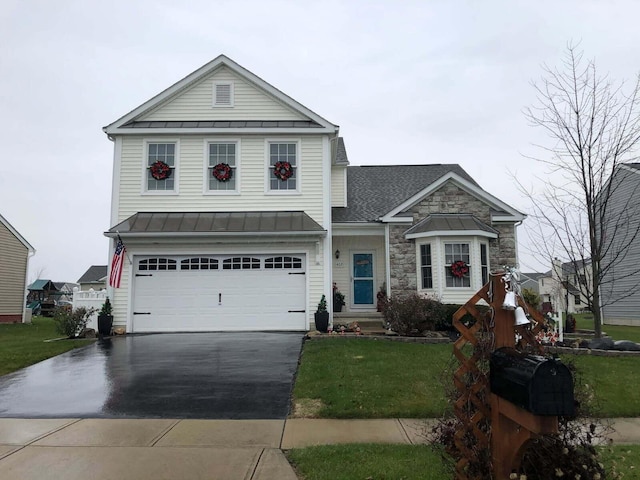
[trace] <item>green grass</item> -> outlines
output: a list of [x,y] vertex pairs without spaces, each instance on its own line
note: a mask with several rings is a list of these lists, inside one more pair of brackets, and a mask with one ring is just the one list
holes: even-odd
[[443,393],[441,373],[450,361],[452,349],[450,344],[428,345],[358,339],[336,338],[305,342],[302,358],[294,390],[294,404],[311,400],[321,400],[321,408],[312,415],[327,418],[382,418],[405,417],[419,418],[440,416],[447,405]]
[[0,324],[0,375],[4,375],[54,356],[58,355],[72,349],[84,346],[92,342],[91,340],[63,340],[52,342],[44,342],[44,340],[58,338],[62,336],[56,332],[53,320],[49,318],[39,317],[34,317],[31,324]]
[[[439,480],[453,477],[450,467],[444,465],[439,454],[429,446],[354,444],[345,445],[317,446],[287,451],[287,457],[301,478],[308,480],[385,480],[389,479],[416,480]],[[625,480],[640,480],[640,445],[617,445],[601,449],[601,459],[607,472],[622,473]]]
[[[443,370],[452,371],[452,344],[427,345],[357,339],[333,338],[305,342],[300,366],[293,395],[294,415],[327,418],[435,418],[442,416],[447,406],[443,386],[445,381],[452,382],[452,377],[444,378]],[[640,371],[640,357],[611,357],[567,355],[575,363],[579,374],[576,381],[589,385],[595,394],[597,414],[603,417],[640,417],[640,391],[637,387],[637,376]],[[303,413],[298,413],[296,405],[303,405]]]
[[637,384],[637,377],[640,370],[640,357],[606,357],[586,355],[570,356],[570,360],[574,362],[578,370],[578,375],[576,380],[588,385],[594,390],[597,410],[596,415],[603,417],[635,417],[640,416],[640,390]]
[[[612,325],[603,325],[602,330],[609,336],[615,340],[629,340],[640,344],[640,327]],[[577,329],[593,330],[594,328],[593,318],[592,314],[575,314],[576,324]]]
[[452,473],[446,469],[439,454],[430,446],[359,444],[318,446],[287,451],[287,457],[296,470],[299,477],[308,480],[439,480],[452,477]]

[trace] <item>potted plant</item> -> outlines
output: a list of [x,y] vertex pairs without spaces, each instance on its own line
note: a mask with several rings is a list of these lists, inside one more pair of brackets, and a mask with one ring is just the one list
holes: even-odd
[[340,292],[338,288],[336,283],[334,281],[333,286],[333,311],[336,312],[341,312],[342,308],[345,304],[345,295]]
[[325,295],[322,295],[321,299],[317,307],[315,314],[315,322],[316,330],[325,333],[327,332],[329,320],[329,313],[327,310],[327,304]]
[[112,306],[108,297],[107,297],[98,315],[98,331],[100,335],[110,335],[113,323]]

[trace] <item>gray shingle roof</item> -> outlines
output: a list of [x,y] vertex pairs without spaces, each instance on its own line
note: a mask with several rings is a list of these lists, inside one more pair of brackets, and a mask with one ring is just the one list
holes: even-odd
[[107,275],[107,265],[93,265],[81,276],[77,283],[96,283],[98,282]]
[[322,126],[314,121],[294,120],[274,120],[270,121],[258,120],[220,120],[216,121],[134,121],[124,124],[122,128],[186,128],[322,128]]
[[300,211],[263,211],[259,212],[138,212],[110,229],[109,233],[116,234],[185,233],[216,234],[240,234],[255,233],[288,234],[298,233],[315,234],[321,234],[326,231],[321,226],[305,213]]
[[387,213],[449,172],[453,172],[473,184],[478,185],[458,164],[431,164],[429,165],[399,165],[377,166],[350,166],[347,170],[347,207],[333,207],[332,212],[332,222],[359,222],[376,221],[382,216]]
[[407,235],[439,231],[484,231],[493,234],[498,235],[498,231],[482,222],[474,216],[469,214],[432,214],[427,217],[413,226],[404,233]]
[[336,165],[348,165],[349,163],[343,137],[339,137],[338,139],[336,155]]

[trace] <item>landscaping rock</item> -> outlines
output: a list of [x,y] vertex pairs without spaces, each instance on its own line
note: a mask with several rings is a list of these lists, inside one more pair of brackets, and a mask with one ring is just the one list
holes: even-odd
[[598,338],[594,339],[589,342],[589,349],[609,350],[613,349],[614,345],[614,341],[608,337]]
[[96,338],[96,333],[95,329],[89,328],[85,328],[80,334],[78,337],[81,338],[87,338],[89,339]]
[[640,344],[631,341],[625,340],[619,340],[614,342],[613,350],[628,351],[640,351]]

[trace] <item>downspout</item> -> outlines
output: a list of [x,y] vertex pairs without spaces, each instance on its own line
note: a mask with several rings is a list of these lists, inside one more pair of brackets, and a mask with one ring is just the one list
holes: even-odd
[[[28,254],[26,263],[25,268],[25,273],[24,280],[25,278],[24,292],[28,292],[28,283],[29,285],[28,279],[29,261],[31,257],[35,255],[36,251],[28,249]],[[22,303],[22,323],[25,323],[26,318],[26,294]]]

